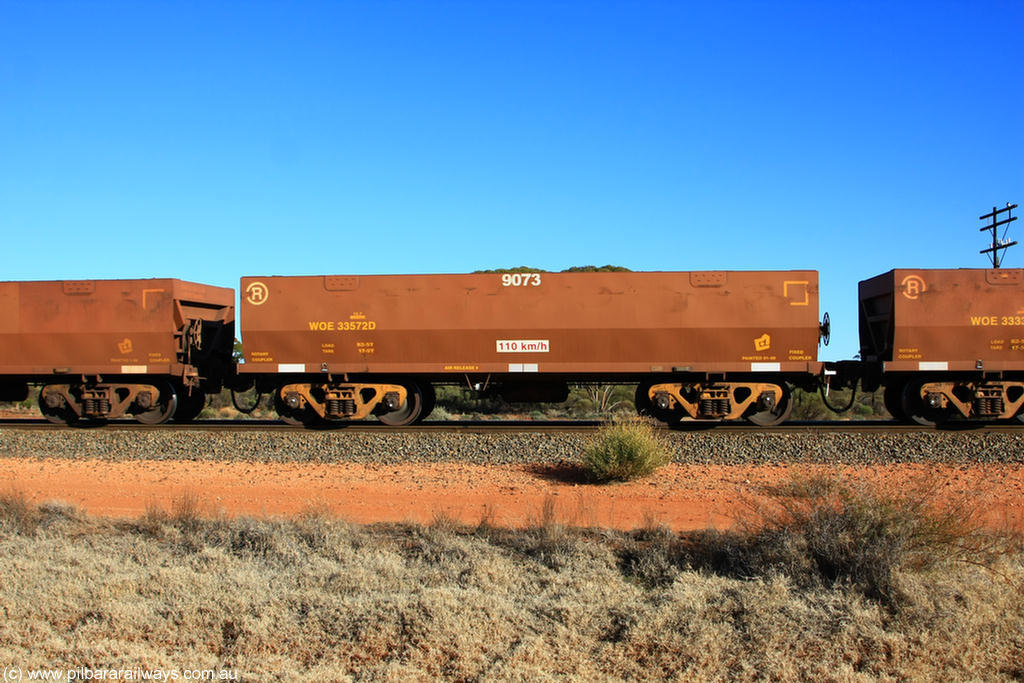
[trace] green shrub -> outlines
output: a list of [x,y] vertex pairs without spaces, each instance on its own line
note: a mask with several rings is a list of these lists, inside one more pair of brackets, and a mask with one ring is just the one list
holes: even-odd
[[583,455],[583,467],[589,479],[596,482],[627,481],[648,475],[669,462],[671,458],[650,422],[637,419],[628,421],[609,424],[602,428],[594,439],[585,449]]

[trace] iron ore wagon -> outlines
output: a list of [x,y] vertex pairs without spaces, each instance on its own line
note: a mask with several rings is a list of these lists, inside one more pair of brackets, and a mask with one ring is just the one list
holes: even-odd
[[241,279],[241,314],[245,362],[239,366],[239,377],[272,394],[274,405],[284,419],[303,422],[355,420],[374,415],[387,424],[402,425],[424,418],[433,405],[434,384],[456,384],[497,393],[511,401],[556,401],[565,399],[569,382],[638,382],[637,405],[662,419],[747,419],[762,425],[783,421],[791,409],[789,383],[815,386],[819,337],[817,271],[790,271],[491,273],[455,275],[414,275],[247,277]]
[[231,359],[234,335],[234,290],[171,279],[0,282],[0,400],[24,400],[30,384],[41,384],[40,407],[44,416],[53,422],[68,423],[116,418],[128,414],[145,423],[161,423],[170,419],[191,420],[204,408],[206,393],[220,391],[222,383],[235,372]]
[[873,390],[882,384],[887,410],[899,419],[911,419],[926,425],[953,419],[991,420],[1024,416],[1024,269],[896,269],[859,283],[859,327],[861,346],[861,363],[845,363],[850,382],[860,378],[866,389]]

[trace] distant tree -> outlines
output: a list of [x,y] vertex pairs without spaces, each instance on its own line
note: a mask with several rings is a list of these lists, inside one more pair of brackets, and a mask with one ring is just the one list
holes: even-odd
[[[632,272],[628,268],[620,266],[608,265],[601,266],[587,265],[582,266],[573,266],[558,272],[566,273],[589,272]],[[551,272],[544,269],[530,267],[528,266],[520,266],[515,267],[479,270],[473,271],[474,274],[493,274],[512,273]]]
[[588,265],[584,266],[573,266],[560,272],[631,272],[628,268],[620,266],[609,265],[599,266]]
[[617,411],[634,412],[633,398],[635,394],[636,385],[589,384],[572,387],[569,398],[564,404],[555,404],[570,415],[581,416],[597,415],[606,417]]
[[480,270],[473,271],[473,274],[493,274],[516,273],[522,273],[551,272],[544,269],[535,268],[527,266],[519,266],[517,267]]

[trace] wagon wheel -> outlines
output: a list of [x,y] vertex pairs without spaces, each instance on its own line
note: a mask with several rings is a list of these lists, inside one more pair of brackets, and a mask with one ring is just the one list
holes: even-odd
[[416,420],[417,423],[424,421],[432,412],[436,404],[436,392],[433,384],[427,383],[422,388],[422,408],[419,416]]
[[689,416],[682,409],[668,410],[659,410],[651,401],[649,395],[650,388],[654,385],[650,383],[641,383],[637,388],[634,397],[634,404],[639,416],[652,418],[668,425],[676,425],[685,419],[689,419]]
[[307,407],[301,410],[293,410],[286,405],[279,389],[274,391],[273,406],[278,415],[279,419],[287,424],[295,426],[299,426],[313,421],[313,417],[318,417]]
[[203,390],[196,388],[192,388],[189,394],[183,389],[177,393],[178,405],[173,415],[173,421],[181,423],[192,422],[203,410],[206,406],[207,400],[207,395]]
[[416,421],[422,412],[423,406],[423,395],[419,387],[413,383],[403,384],[407,392],[407,398],[404,404],[394,411],[388,412],[377,416],[379,421],[390,426],[406,426]]
[[40,392],[38,398],[38,406],[44,418],[53,424],[72,425],[79,423],[80,419],[71,407],[64,403],[56,407],[49,407],[44,399],[47,387],[44,386]]
[[945,411],[928,407],[925,403],[920,394],[924,381],[911,381],[903,388],[901,405],[905,416],[916,423],[925,426],[933,426],[944,421],[948,415]]
[[780,385],[782,392],[781,398],[772,409],[759,411],[746,415],[746,419],[753,424],[765,427],[778,425],[787,420],[792,412],[794,405],[789,387],[784,383]]
[[653,407],[649,398],[649,391],[650,385],[642,383],[637,386],[634,398],[635,407],[638,415],[642,417],[652,416]]
[[908,417],[903,408],[902,399],[904,388],[903,383],[897,383],[885,387],[883,394],[883,402],[886,409],[896,422],[908,422]]
[[178,406],[178,397],[172,386],[167,381],[157,381],[152,384],[160,392],[150,409],[134,413],[135,419],[142,424],[153,425],[167,423],[174,415]]

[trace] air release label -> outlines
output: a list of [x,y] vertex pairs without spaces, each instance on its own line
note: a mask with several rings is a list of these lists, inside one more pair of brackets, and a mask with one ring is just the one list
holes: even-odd
[[548,340],[496,340],[496,349],[498,353],[545,353],[549,351],[550,347]]

